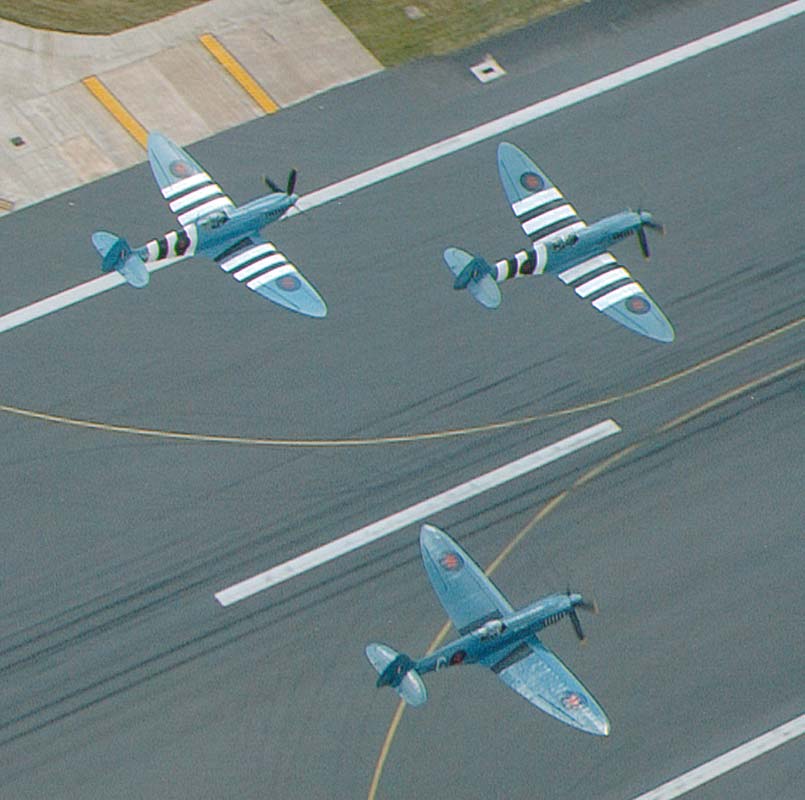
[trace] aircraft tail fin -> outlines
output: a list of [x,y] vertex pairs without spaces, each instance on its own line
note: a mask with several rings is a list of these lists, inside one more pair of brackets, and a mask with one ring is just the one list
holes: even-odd
[[395,650],[387,645],[379,643],[370,643],[365,650],[366,656],[379,675],[377,682],[378,687],[387,685],[392,687],[405,702],[414,707],[423,705],[427,699],[427,691],[420,675],[416,670],[414,661],[408,656]]
[[137,288],[144,288],[149,283],[149,274],[143,259],[133,251],[126,240],[113,234],[103,231],[99,231],[92,234],[92,242],[102,259],[101,270],[105,273],[117,270],[126,280],[129,284]]
[[449,247],[444,252],[444,260],[454,276],[454,289],[467,289],[472,297],[485,308],[494,309],[501,305],[501,294],[496,281],[496,271],[483,258],[456,247]]

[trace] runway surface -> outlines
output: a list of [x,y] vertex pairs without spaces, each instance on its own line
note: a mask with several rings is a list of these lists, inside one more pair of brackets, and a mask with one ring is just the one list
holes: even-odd
[[[321,323],[269,307],[200,260],[162,271],[145,293],[119,289],[2,335],[2,405],[113,425],[260,439],[373,439],[534,417],[528,424],[473,435],[385,445],[301,448],[154,439],[0,414],[4,557],[0,570],[0,795],[17,798],[258,797],[366,797],[396,704],[394,693],[377,691],[362,646],[376,638],[419,656],[445,621],[419,562],[416,525],[226,609],[214,601],[214,592],[611,417],[624,432],[435,515],[485,565],[540,515],[494,577],[515,605],[569,585],[597,596],[603,614],[583,620],[591,643],[579,649],[569,626],[552,628],[544,638],[597,695],[614,724],[609,740],[588,738],[540,714],[479,668],[432,676],[428,706],[404,714],[378,782],[377,796],[632,798],[802,713],[803,403],[802,70],[801,17],[510,132],[590,221],[630,205],[650,208],[669,228],[647,265],[632,241],[616,250],[677,327],[677,342],[665,347],[625,331],[546,278],[505,286],[503,307],[491,315],[453,291],[440,251],[453,243],[499,258],[525,243],[497,182],[492,139],[268,229],[273,239],[317,285],[332,311]],[[261,192],[261,174],[300,168],[300,190],[311,191],[774,6],[745,1],[653,4],[621,16],[600,2],[484,46],[509,70],[507,78],[482,87],[466,70],[479,51],[418,64],[334,92],[201,143],[191,151],[240,203]],[[172,226],[145,165],[0,220],[4,254],[1,314],[93,277],[96,266],[88,235],[97,228],[115,229],[137,244]],[[695,798],[800,797],[803,745],[799,738],[690,793]]]

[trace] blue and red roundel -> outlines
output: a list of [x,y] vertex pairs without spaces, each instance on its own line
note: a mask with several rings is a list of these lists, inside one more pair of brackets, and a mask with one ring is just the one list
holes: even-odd
[[586,700],[583,695],[572,691],[568,691],[561,697],[561,702],[565,709],[569,711],[577,710],[587,705]]
[[457,650],[451,655],[449,665],[454,666],[462,663],[466,657],[466,652],[462,650]]
[[636,295],[626,299],[625,305],[628,311],[635,314],[645,314],[650,310],[651,306],[648,300],[644,296]]
[[460,570],[464,564],[463,560],[459,554],[453,551],[448,551],[441,556],[439,560],[440,565],[447,571],[455,572]]
[[175,176],[180,178],[184,178],[194,174],[195,170],[184,160],[177,159],[169,163],[169,171]]
[[544,182],[541,176],[534,172],[524,172],[520,177],[520,182],[523,187],[530,192],[537,192],[544,188]]
[[279,277],[276,281],[277,286],[284,291],[292,292],[297,290],[300,288],[301,284],[298,278],[295,275],[290,274]]

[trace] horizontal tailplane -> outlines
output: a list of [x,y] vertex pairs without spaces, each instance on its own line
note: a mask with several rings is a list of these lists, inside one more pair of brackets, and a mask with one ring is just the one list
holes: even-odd
[[103,231],[99,231],[92,234],[92,243],[103,259],[101,269],[105,273],[117,270],[130,285],[136,288],[143,288],[149,283],[149,274],[144,262],[131,248],[126,240],[113,234]]
[[490,309],[496,309],[501,303],[501,294],[496,281],[496,270],[492,267],[481,257],[475,256],[459,248],[451,247],[444,250],[444,260],[454,276],[454,289],[467,289],[472,297],[484,307]]
[[427,691],[423,681],[415,668],[415,662],[409,657],[384,644],[372,643],[365,648],[366,656],[379,675],[377,682],[378,687],[386,685],[391,686],[406,703],[414,707],[423,705],[427,699]]

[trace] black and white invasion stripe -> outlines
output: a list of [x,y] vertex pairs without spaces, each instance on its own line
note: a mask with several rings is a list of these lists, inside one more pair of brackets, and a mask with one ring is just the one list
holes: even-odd
[[535,244],[534,248],[528,251],[523,250],[508,258],[495,262],[497,272],[495,280],[499,283],[512,278],[524,275],[540,274],[544,271],[548,260],[546,248],[541,244]]
[[558,277],[566,284],[571,286],[578,296],[589,300],[598,310],[602,310],[635,294],[643,293],[642,287],[636,282],[625,268],[619,265],[612,253],[606,252],[589,258],[579,264],[558,273]]
[[171,231],[159,238],[150,241],[145,245],[146,253],[145,261],[149,263],[167,258],[192,256],[195,252],[198,240],[198,232],[195,224],[191,223],[178,231]]
[[248,281],[246,285],[253,290],[264,284],[289,274],[296,274],[297,270],[282,253],[278,251],[271,242],[261,243],[240,251],[220,261],[219,265],[226,272],[232,274],[235,279],[241,282]]
[[213,181],[206,172],[199,172],[182,179],[162,189],[162,193],[165,199],[169,201],[170,210],[177,214],[179,223],[183,226],[215,211],[235,207],[230,198],[224,194],[219,185]]
[[518,201],[512,204],[512,210],[520,222],[524,231],[535,243],[558,236],[562,236],[586,226],[575,210],[556,187],[550,187]]

